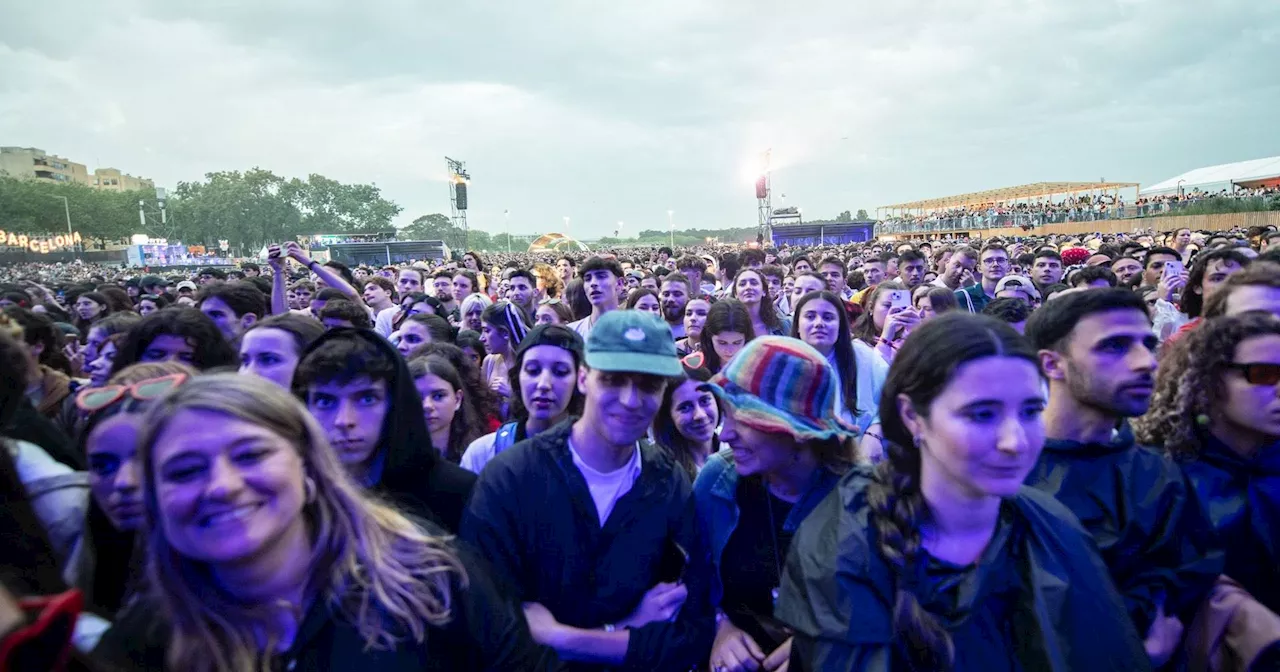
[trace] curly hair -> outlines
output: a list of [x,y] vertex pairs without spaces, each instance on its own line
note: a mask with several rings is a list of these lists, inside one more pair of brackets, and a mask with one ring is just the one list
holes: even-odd
[[1184,461],[1195,460],[1204,446],[1197,427],[1207,425],[1213,411],[1214,401],[1224,399],[1223,375],[1233,361],[1236,348],[1246,339],[1266,335],[1280,335],[1280,319],[1266,313],[1246,313],[1209,319],[1174,343],[1173,347],[1161,362],[1155,390],[1148,413],[1132,421],[1136,437],[1142,443],[1163,447],[1175,458]]

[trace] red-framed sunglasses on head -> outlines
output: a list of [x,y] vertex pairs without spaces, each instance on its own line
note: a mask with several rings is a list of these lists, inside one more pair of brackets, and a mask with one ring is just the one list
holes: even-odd
[[76,405],[81,411],[90,412],[100,410],[126,397],[141,401],[147,401],[156,399],[185,382],[189,375],[185,373],[175,373],[159,377],[140,381],[130,385],[110,385],[81,391],[76,398]]

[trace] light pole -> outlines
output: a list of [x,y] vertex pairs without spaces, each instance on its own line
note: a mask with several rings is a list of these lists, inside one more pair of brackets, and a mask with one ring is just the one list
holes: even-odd
[[509,210],[504,209],[504,220],[507,238],[507,242],[508,254],[512,253],[511,252],[511,238],[509,222]]
[[667,212],[669,221],[670,237],[670,241],[669,246],[673,249],[672,253],[674,256],[674,223],[673,219],[674,211],[669,209]]
[[570,237],[570,216],[564,216],[563,218],[565,226],[565,235]]
[[[69,210],[69,202],[67,197],[58,195],[50,195],[51,197],[61,199],[64,201],[64,209],[69,237],[73,236],[71,220]],[[73,251],[75,250],[74,244],[69,242],[70,245]]]
[[615,230],[615,238],[618,239],[618,242],[621,243],[621,231],[623,227],[624,223],[622,221],[618,221]]

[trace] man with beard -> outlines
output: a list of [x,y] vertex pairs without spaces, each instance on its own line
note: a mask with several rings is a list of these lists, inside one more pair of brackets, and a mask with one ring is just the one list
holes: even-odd
[[667,274],[663,279],[659,296],[663,317],[670,327],[675,339],[685,338],[684,315],[686,306],[689,300],[690,289],[688,278],[679,272]]
[[1139,632],[1145,636],[1145,647],[1156,669],[1167,662],[1180,645],[1183,629],[1223,568],[1223,557],[1179,467],[1163,455],[1137,444],[1125,420],[1147,412],[1155,382],[1157,340],[1141,296],[1125,289],[1091,289],[1064,295],[1046,303],[1027,322],[1025,335],[1039,351],[1042,370],[1049,383],[1048,403],[1043,414],[1046,442],[1038,463],[1025,482],[1049,493],[1070,509],[1091,533]]
[[435,272],[432,276],[432,287],[435,296],[440,302],[447,314],[453,316],[456,323],[459,309],[459,304],[455,297],[453,281],[454,273],[448,269],[442,269]]

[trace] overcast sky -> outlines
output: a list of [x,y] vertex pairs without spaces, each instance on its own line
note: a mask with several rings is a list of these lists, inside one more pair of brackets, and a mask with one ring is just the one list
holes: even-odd
[[6,2],[0,22],[0,145],[35,146],[94,167],[116,167],[169,187],[212,171],[262,167],[290,177],[316,172],[345,182],[374,182],[405,209],[400,225],[424,213],[449,212],[444,155],[465,160],[472,176],[470,225],[500,233],[507,208],[513,233],[557,231],[569,215],[571,235],[597,237],[624,220],[623,233],[666,226],[669,208],[678,228],[755,225],[752,179],[764,150],[772,148],[774,190],[812,219],[904,201],[1040,181],[1130,181],[1151,184],[1195,167],[1280,154],[1280,3],[1270,0],[999,0],[760,2],[753,0],[461,2],[313,0],[58,2]]

